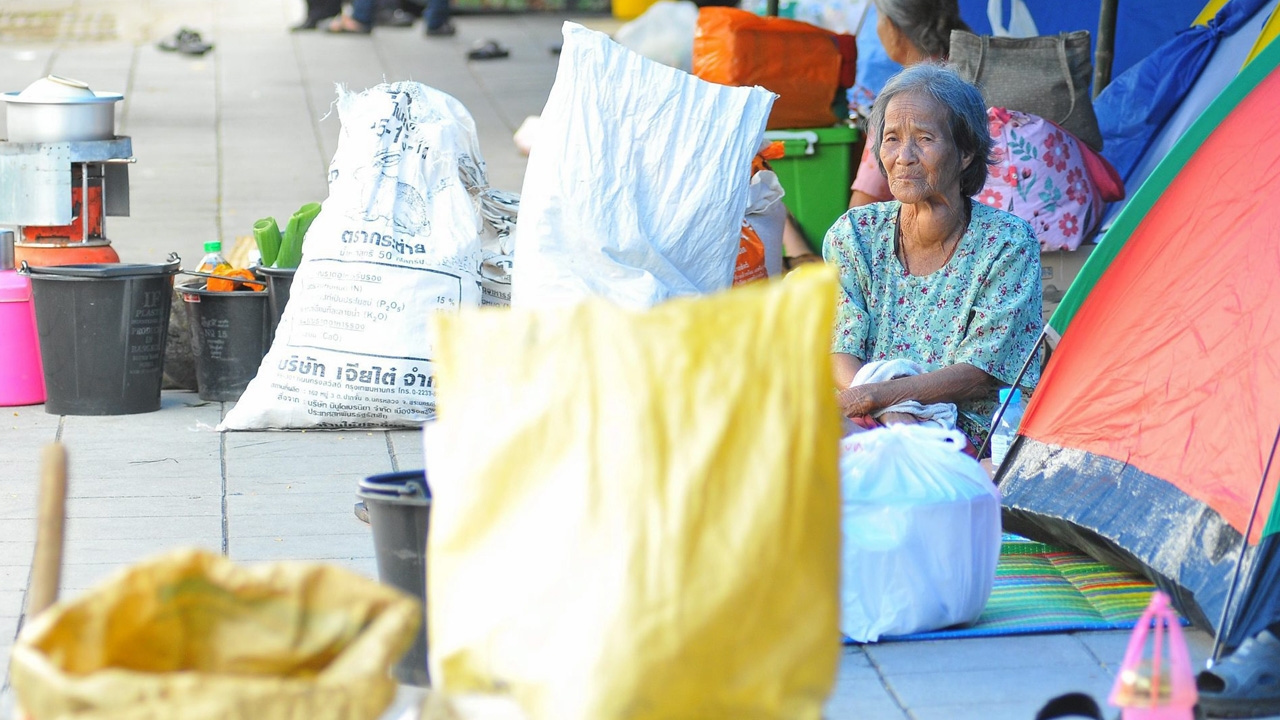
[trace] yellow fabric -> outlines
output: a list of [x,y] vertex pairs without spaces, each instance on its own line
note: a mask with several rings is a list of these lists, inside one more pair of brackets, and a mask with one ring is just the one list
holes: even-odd
[[839,662],[838,604],[840,559],[839,426],[828,349],[837,292],[833,269],[807,266],[779,282],[757,283],[710,297],[674,300],[644,312],[629,312],[596,299],[573,308],[542,311],[476,311],[436,316],[439,419],[426,433],[427,470],[433,486],[432,527],[428,545],[428,612],[431,674],[446,693],[497,693],[512,696],[532,720],[819,719]]
[[52,606],[25,626],[12,651],[11,679],[20,707],[39,720],[62,718],[128,720],[172,718],[211,720],[296,718],[350,720],[377,718],[394,697],[395,687],[388,670],[411,645],[420,621],[420,602],[339,567],[302,563],[281,563],[244,567],[204,550],[179,550],[133,566],[79,598]]
[[1221,8],[1227,4],[1228,0],[1209,0],[1200,13],[1192,23],[1192,26],[1200,25],[1203,26],[1207,25],[1209,21],[1213,19]]

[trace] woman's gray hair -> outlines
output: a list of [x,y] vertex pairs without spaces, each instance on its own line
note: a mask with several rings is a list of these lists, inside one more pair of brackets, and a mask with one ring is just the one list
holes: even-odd
[[948,56],[951,31],[955,29],[970,31],[970,27],[960,17],[958,0],[875,0],[877,11],[887,17],[906,37],[929,57],[944,59]]
[[937,63],[920,63],[901,71],[887,82],[875,101],[868,120],[868,135],[872,145],[872,152],[882,173],[887,177],[887,171],[880,158],[886,109],[890,101],[898,95],[919,94],[931,97],[947,108],[949,126],[953,140],[960,155],[971,155],[973,161],[959,173],[960,192],[967,198],[977,194],[985,184],[989,165],[994,161],[991,156],[993,144],[989,132],[985,102],[978,89],[960,77],[954,70]]

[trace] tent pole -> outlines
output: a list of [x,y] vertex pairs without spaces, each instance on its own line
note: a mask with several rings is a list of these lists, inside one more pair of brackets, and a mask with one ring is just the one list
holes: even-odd
[[1110,82],[1114,55],[1114,42],[1117,17],[1118,0],[1101,0],[1100,11],[1095,53],[1092,95],[1095,99]]
[[[990,445],[991,436],[1012,399],[1012,392],[1007,398],[1000,404],[994,416],[987,435],[978,451],[977,456],[981,458]],[[1046,341],[1046,331],[1043,330],[1010,387],[1017,388],[1040,350],[1041,344]]]
[[1212,654],[1207,662],[1207,668],[1211,669],[1220,657],[1222,646],[1222,639],[1225,634],[1225,627],[1230,607],[1233,600],[1248,543],[1260,503],[1267,483],[1267,479],[1280,441],[1280,428],[1279,426],[1265,467],[1260,485],[1243,539],[1240,552],[1237,559],[1232,580],[1220,620],[1215,634]]

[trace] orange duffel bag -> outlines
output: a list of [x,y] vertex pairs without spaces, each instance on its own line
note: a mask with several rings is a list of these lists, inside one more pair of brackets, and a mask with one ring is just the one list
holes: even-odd
[[699,13],[693,48],[693,75],[708,81],[733,86],[761,86],[779,95],[768,121],[768,129],[830,126],[847,118],[847,111],[838,113],[834,107],[845,107],[845,89],[853,85],[856,54],[853,37],[834,33],[804,22],[773,17],[760,17],[750,12],[728,7],[705,7]]

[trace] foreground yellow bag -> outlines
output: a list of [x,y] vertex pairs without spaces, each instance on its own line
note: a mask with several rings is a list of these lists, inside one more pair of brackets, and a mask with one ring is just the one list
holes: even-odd
[[133,566],[78,599],[54,605],[26,625],[12,650],[11,679],[20,707],[35,720],[64,718],[110,720],[271,720],[289,718],[316,720],[373,720],[389,705],[397,690],[388,670],[412,644],[422,609],[416,600],[341,568],[316,564],[284,563],[244,567],[204,550],[181,550]]
[[761,283],[711,297],[675,300],[638,314],[594,300],[572,308],[537,312],[481,311],[436,317],[440,418],[426,433],[426,458],[433,489],[432,525],[428,545],[428,612],[431,674],[443,691],[508,694],[535,720],[818,719],[839,662],[838,604],[840,560],[839,419],[828,360],[836,294],[835,273],[826,267],[800,270],[782,282]]

